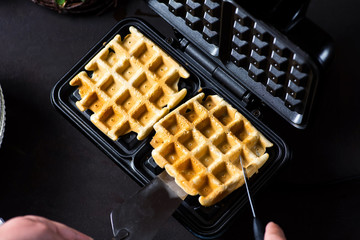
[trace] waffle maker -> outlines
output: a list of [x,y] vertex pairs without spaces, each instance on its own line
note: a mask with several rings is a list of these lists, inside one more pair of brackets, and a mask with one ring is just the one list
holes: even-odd
[[[149,143],[155,131],[142,141],[136,140],[136,133],[132,132],[120,137],[117,141],[113,141],[94,126],[90,121],[91,111],[80,112],[75,104],[80,98],[77,88],[69,85],[69,81],[103,48],[105,42],[110,41],[117,33],[124,37],[129,33],[129,27],[134,26],[188,70],[191,75],[188,79],[180,79],[179,89],[186,88],[188,92],[182,103],[194,96],[200,91],[208,95],[216,94],[222,97],[247,118],[274,146],[268,149],[269,158],[266,164],[249,181],[252,187],[252,192],[256,193],[280,168],[290,157],[291,153],[287,144],[275,132],[276,130],[267,125],[259,118],[261,108],[272,109],[265,114],[277,114],[296,128],[303,129],[307,126],[310,112],[321,73],[332,58],[331,38],[309,20],[304,17],[309,1],[288,1],[282,0],[260,1],[204,0],[146,0],[149,6],[160,16],[173,26],[175,37],[166,37],[142,20],[135,18],[127,18],[121,21],[111,30],[64,76],[59,80],[52,90],[51,99],[54,106],[76,127],[102,150],[124,171],[142,187],[164,170],[157,166],[151,156],[151,147]],[[199,204],[196,196],[188,196],[173,215],[185,227],[197,237],[205,239],[215,238],[223,234],[232,221],[244,208],[248,201],[245,188],[241,187],[220,202],[210,207],[204,207]]]

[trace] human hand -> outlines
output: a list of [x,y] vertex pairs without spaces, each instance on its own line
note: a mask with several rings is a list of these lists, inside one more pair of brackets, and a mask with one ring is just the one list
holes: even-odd
[[264,240],[286,240],[285,234],[284,233],[282,229],[276,224],[272,222],[269,222],[266,227],[265,231]]
[[0,226],[0,239],[3,240],[62,240],[91,240],[93,239],[84,234],[61,223],[50,220],[42,217],[36,216],[26,216],[22,217],[16,217],[11,219]]

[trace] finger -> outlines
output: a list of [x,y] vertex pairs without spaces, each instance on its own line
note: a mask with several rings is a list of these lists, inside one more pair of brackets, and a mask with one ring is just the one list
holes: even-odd
[[266,227],[265,232],[264,240],[286,240],[286,239],[285,235],[283,231],[278,225],[273,222],[269,222]]
[[54,234],[59,236],[60,237],[65,240],[92,240],[92,238],[80,232],[61,223],[44,218],[45,217],[35,216],[30,215],[24,217],[26,218],[33,221],[41,222],[49,227]]
[[46,240],[50,239],[55,240],[64,240],[56,235],[54,233],[47,225],[42,222],[38,221],[33,218],[16,217],[9,220],[4,224],[0,227],[0,239],[3,240]]
[[31,215],[27,215],[22,217],[23,218],[30,221],[35,222],[39,222],[44,223],[48,221],[49,221],[49,220],[45,218],[40,216]]
[[93,240],[93,239],[85,234],[82,233],[61,223],[53,221],[52,222],[56,228],[56,232],[66,240]]

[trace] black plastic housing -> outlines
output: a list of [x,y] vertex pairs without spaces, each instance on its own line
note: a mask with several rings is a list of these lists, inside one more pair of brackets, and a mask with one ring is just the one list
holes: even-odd
[[[191,58],[191,54],[195,53],[199,50],[185,39],[175,48],[156,30],[141,20],[133,18],[128,18],[120,22],[93,47],[54,87],[51,94],[51,100],[54,106],[58,110],[85,135],[101,149],[120,167],[139,184],[143,186],[163,170],[155,165],[151,155],[152,148],[149,143],[153,135],[154,131],[144,140],[138,141],[135,133],[130,133],[120,137],[117,141],[113,141],[94,126],[90,120],[90,111],[81,112],[74,103],[80,98],[77,88],[69,85],[69,81],[77,74],[84,69],[85,65],[103,48],[105,42],[109,42],[117,33],[124,37],[129,33],[129,27],[133,26],[145,35],[188,70],[191,76],[187,79],[181,79],[179,83],[179,89],[187,87],[188,93],[183,102],[198,94],[200,90],[207,95],[216,94],[222,97],[241,113],[268,139],[275,145],[268,149],[269,158],[265,165],[249,181],[254,194],[268,182],[268,181],[290,157],[290,152],[286,143],[267,126],[251,114],[247,108],[249,104],[248,91],[242,87],[236,90],[237,94],[232,93],[227,86],[232,84],[232,78],[227,79],[227,83],[218,81],[229,74],[215,68],[215,74],[206,70],[196,59]],[[244,186],[235,191],[220,202],[210,207],[204,207],[200,205],[196,196],[189,196],[175,212],[174,217],[196,236],[205,239],[214,238],[224,233],[231,222],[238,213],[242,211],[248,201]]]

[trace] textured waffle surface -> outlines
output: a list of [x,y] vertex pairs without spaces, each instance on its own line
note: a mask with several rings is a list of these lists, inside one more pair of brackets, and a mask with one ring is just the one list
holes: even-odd
[[[173,24],[185,28],[186,34],[197,33],[198,36],[191,40],[196,43],[201,43],[207,52],[214,53],[218,57],[223,60],[231,62],[237,67],[247,71],[251,87],[262,86],[257,88],[261,95],[267,94],[269,98],[275,98],[280,101],[279,108],[285,108],[291,111],[299,113],[303,113],[307,101],[313,75],[307,60],[304,55],[298,47],[292,47],[291,43],[279,33],[270,28],[263,22],[256,19],[235,3],[231,3],[231,1],[215,0],[157,0],[171,15],[176,16],[176,22],[174,19]],[[223,3],[230,7],[222,8]],[[226,29],[222,33],[219,29]],[[231,17],[222,17],[220,16],[233,16]]]
[[305,104],[308,92],[308,88],[310,87],[311,71],[304,58],[289,48],[287,43],[275,35],[268,31],[258,22],[243,13],[240,9],[236,9],[234,17],[232,38],[230,58],[233,63],[237,66],[246,69],[250,78],[255,82],[264,86],[266,91],[273,96],[281,99],[286,107],[293,111],[302,112]]
[[199,202],[205,206],[210,206],[221,200],[244,183],[240,162],[240,156],[242,157],[248,176],[252,176],[267,160],[269,156],[265,149],[273,145],[259,131],[255,129],[249,121],[235,109],[220,97],[216,95],[209,96],[204,100],[204,93],[200,93],[165,116],[154,127],[156,133],[150,144],[154,147],[152,155],[156,163],[174,177],[178,185],[191,195],[200,195]]
[[207,43],[217,45],[219,44],[219,38],[221,10],[221,1],[205,0],[198,1],[186,0],[158,0],[167,5],[169,12],[178,17],[184,20],[184,24],[185,24],[192,30],[201,33],[202,37]]
[[180,78],[185,78],[189,77],[189,73],[181,66],[150,40],[147,38],[134,27],[129,27],[130,33],[122,40],[120,35],[116,35],[85,67],[86,71],[82,71],[70,81],[70,85],[78,87],[81,100],[76,103],[77,107],[82,111],[89,109],[93,112],[90,119],[101,131],[108,135],[111,139],[115,140],[120,136],[132,131],[136,132],[138,141],[144,139],[152,130],[155,123],[164,116],[184,98],[187,92],[186,88],[178,91],[178,82]]

